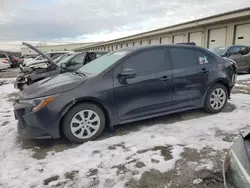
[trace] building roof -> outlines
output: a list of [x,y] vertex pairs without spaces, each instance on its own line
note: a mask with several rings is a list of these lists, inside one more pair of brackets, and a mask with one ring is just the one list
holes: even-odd
[[[35,46],[39,48],[48,47],[57,47],[71,45],[86,45],[84,46],[88,45],[92,45],[97,43],[101,43],[99,42],[87,42],[85,43],[69,43],[54,45],[49,45],[37,46]],[[25,49],[29,47],[24,46],[22,47],[21,48],[21,49]]]
[[116,42],[121,42],[129,40],[138,39],[142,38],[143,37],[149,37],[149,36],[172,32],[178,30],[195,27],[204,25],[208,25],[214,23],[214,22],[218,22],[245,17],[250,17],[250,6],[246,8],[240,9],[223,13],[207,17],[194,20],[187,22],[174,25],[161,28],[133,35],[108,41],[106,42],[99,43],[92,45],[84,47],[82,48],[87,48],[96,47],[98,46],[112,44]]

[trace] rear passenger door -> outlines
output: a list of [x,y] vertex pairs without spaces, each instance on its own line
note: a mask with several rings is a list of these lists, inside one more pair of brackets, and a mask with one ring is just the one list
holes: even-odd
[[211,69],[211,64],[209,63],[209,59],[206,54],[205,54],[192,48],[179,47],[175,47],[170,49],[171,59],[172,64],[173,82],[173,109],[185,108],[189,108],[195,107],[200,105],[200,102],[205,92],[207,85],[209,73]]

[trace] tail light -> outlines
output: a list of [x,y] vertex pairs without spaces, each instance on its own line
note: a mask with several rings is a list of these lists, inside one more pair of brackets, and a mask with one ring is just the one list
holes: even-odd
[[8,64],[9,62],[8,63],[8,58],[4,58],[2,61],[2,63]]
[[13,57],[12,62],[17,62],[17,60],[18,59],[14,58]]

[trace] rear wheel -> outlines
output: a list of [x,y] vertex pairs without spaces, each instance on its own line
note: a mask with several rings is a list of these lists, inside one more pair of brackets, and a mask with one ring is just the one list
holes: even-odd
[[226,88],[223,84],[213,84],[215,85],[211,86],[207,93],[204,106],[204,110],[209,113],[216,113],[221,112],[224,108],[227,102],[228,98],[228,92]]
[[94,104],[90,103],[83,103],[73,107],[66,115],[63,121],[63,132],[66,138],[70,141],[74,143],[83,143],[87,141],[96,139],[103,132],[105,125],[106,122],[104,113],[100,107]]

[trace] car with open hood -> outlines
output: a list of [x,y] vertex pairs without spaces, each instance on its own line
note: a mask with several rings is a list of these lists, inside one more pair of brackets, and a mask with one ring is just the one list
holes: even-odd
[[35,83],[21,91],[14,104],[14,112],[15,116],[18,121],[18,129],[20,133],[32,138],[54,138],[65,137],[72,142],[79,143],[95,139],[100,136],[105,127],[112,127],[116,125],[155,117],[192,109],[201,108],[210,113],[217,113],[224,109],[236,80],[236,69],[233,63],[214,54],[202,48],[191,45],[161,45],[139,46],[122,49],[109,53],[98,58],[81,67],[76,71],[58,75],[54,77],[50,77]]
[[[44,57],[40,55],[37,56],[37,57],[33,59],[31,58],[27,59],[22,63],[20,67],[22,68],[25,67],[35,64],[39,64],[38,63],[47,61],[47,59],[44,59]],[[75,51],[54,51],[50,52],[46,52],[45,55],[53,60],[54,60],[60,56],[61,56],[67,53],[72,53]],[[25,43],[24,44],[25,46]]]
[[57,58],[53,60],[53,59],[42,52],[33,46],[27,43],[22,43],[37,52],[39,55],[40,53],[41,60],[36,60],[37,63],[34,63],[30,64],[24,68],[25,70],[23,74],[17,78],[15,84],[14,84],[17,89],[21,90],[25,87],[43,79],[60,74],[67,72],[74,71],[91,61],[97,58],[97,56],[98,52],[85,52],[75,53],[69,52],[57,57]]

